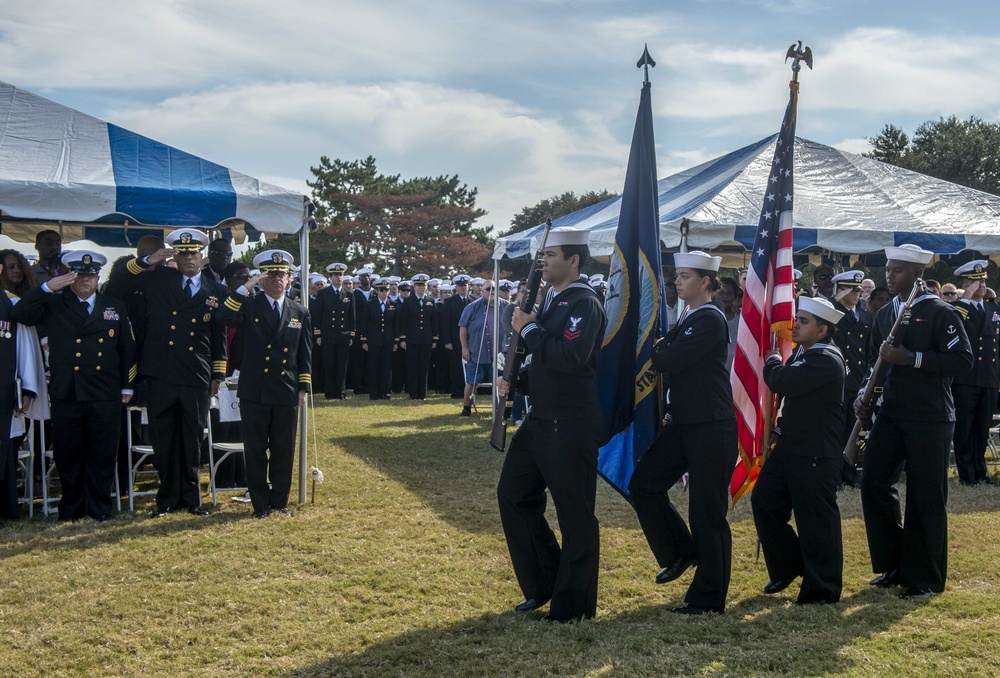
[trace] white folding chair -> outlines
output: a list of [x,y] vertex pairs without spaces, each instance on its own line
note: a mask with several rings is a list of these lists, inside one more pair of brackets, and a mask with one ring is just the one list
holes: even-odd
[[[209,456],[210,488],[213,506],[217,506],[217,492],[231,492],[244,493],[248,491],[248,487],[231,487],[219,488],[217,484],[217,472],[222,463],[234,455],[244,456],[244,446],[242,442],[215,442],[212,435],[210,415],[207,429]],[[217,397],[213,397],[211,401],[211,409],[219,410],[219,401]],[[215,453],[219,454],[217,459]]]
[[29,452],[33,460],[37,452],[35,440],[35,429],[38,428],[38,444],[41,448],[40,457],[42,465],[41,476],[42,503],[41,507],[43,516],[48,517],[51,513],[56,513],[60,497],[54,497],[52,493],[53,482],[58,476],[53,454],[46,441],[45,436],[44,422],[36,420],[29,419],[27,436],[29,441]]
[[18,500],[19,504],[26,504],[28,508],[28,514],[29,518],[33,517],[34,485],[34,455],[30,441],[31,430],[29,425],[28,432],[25,437],[27,445],[23,441],[21,447],[18,451],[17,460],[17,471],[22,483],[22,493]]
[[[127,446],[129,458],[129,512],[134,511],[134,500],[136,496],[148,496],[157,494],[157,490],[136,491],[138,476],[158,476],[155,470],[145,470],[141,468],[153,455],[153,449],[151,445],[135,444],[133,436],[133,413],[137,412],[142,413],[145,408],[135,407],[128,407],[126,420]],[[116,473],[116,489],[117,487],[117,471]]]

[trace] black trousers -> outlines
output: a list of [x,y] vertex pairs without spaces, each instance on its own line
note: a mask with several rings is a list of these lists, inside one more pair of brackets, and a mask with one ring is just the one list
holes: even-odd
[[406,380],[407,372],[406,351],[400,347],[393,354],[391,360],[391,392],[397,394],[403,393],[404,389],[409,390]]
[[461,345],[453,345],[454,349],[446,350],[446,357],[448,368],[448,378],[450,386],[452,398],[460,398],[464,397],[465,376],[462,360]]
[[[854,408],[854,403],[857,397],[857,392],[845,392],[844,397],[844,420],[845,424],[844,443],[845,448],[849,439],[857,420]],[[845,484],[857,488],[860,484],[860,475],[855,467],[843,458],[841,474],[841,481]]]
[[63,493],[58,505],[59,520],[75,520],[87,516],[96,517],[110,514],[112,510],[111,494],[114,484],[121,423],[121,400],[89,401],[53,399],[51,405],[53,458],[59,473]]
[[246,478],[252,504],[255,511],[286,508],[290,491],[298,425],[298,406],[265,405],[243,399],[240,404],[246,465]]
[[427,398],[428,382],[428,374],[430,366],[432,351],[431,345],[415,345],[408,342],[406,351],[407,389],[410,397],[414,399],[423,399]]
[[[837,499],[837,489],[842,463],[842,457],[812,457],[799,455],[782,448],[780,444],[767,458],[753,488],[751,499],[754,521],[771,581],[789,580],[802,575],[802,579],[798,602],[839,601],[842,589],[843,555],[841,520]],[[798,535],[789,523],[794,511]]]
[[382,398],[389,393],[392,363],[392,345],[378,346],[367,344],[368,348],[367,355],[367,373],[370,398],[374,400]]
[[209,392],[206,388],[183,386],[167,383],[159,379],[148,378],[148,402],[147,409],[150,426],[150,437],[154,452],[154,461],[160,481],[160,486],[156,496],[156,504],[159,510],[199,506],[201,502],[199,471],[202,442],[205,428],[208,422]]
[[[14,520],[19,519],[21,514],[17,489],[17,461],[18,451],[23,435],[13,439],[3,437],[0,441],[0,518]],[[30,483],[34,479],[28,478],[26,482]]]
[[315,392],[322,393],[326,393],[326,377],[325,358],[321,346],[316,346],[314,341],[311,354],[312,362],[311,366],[312,386]]
[[984,479],[988,476],[984,452],[987,448],[992,417],[997,408],[997,389],[959,384],[952,384],[952,390],[954,399],[956,418],[953,440],[957,468],[960,480],[966,483],[975,483]]
[[[323,367],[325,372],[323,393],[327,399],[338,399],[344,394],[348,367],[348,363],[351,347],[346,343],[323,342],[320,347],[323,358]],[[314,386],[314,392],[320,390]]]
[[[735,419],[695,424],[672,424],[663,429],[637,464],[629,485],[629,491],[641,526],[659,567],[668,567],[680,559],[694,556],[697,560],[697,569],[684,601],[698,608],[723,611],[730,581],[732,547],[730,527],[727,520],[729,500],[729,484],[738,451]],[[668,491],[685,473],[689,474],[689,512],[690,530],[669,499]]]
[[[954,429],[954,422],[896,421],[885,415],[879,415],[873,427],[866,448],[866,460],[861,489],[862,506],[873,571],[879,573],[898,570],[900,586],[943,592],[947,573],[947,475],[950,447]],[[904,466],[906,471],[906,496],[905,521],[901,513],[899,495],[894,486],[900,479]]]
[[369,391],[369,387],[367,375],[368,371],[368,359],[367,354],[361,346],[361,342],[356,340],[349,350],[350,360],[350,370],[351,386],[356,396]]
[[[500,476],[497,491],[500,515],[515,574],[524,597],[542,599],[551,595],[550,617],[561,620],[595,616],[596,611],[599,565],[599,524],[594,512],[595,506],[598,434],[593,420],[539,420],[530,414],[512,439]],[[551,494],[563,540],[561,548],[545,517],[546,487]]]

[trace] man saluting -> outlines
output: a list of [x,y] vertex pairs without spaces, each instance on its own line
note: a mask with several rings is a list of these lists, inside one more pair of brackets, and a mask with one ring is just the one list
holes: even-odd
[[[244,355],[238,384],[248,487],[256,518],[266,518],[272,511],[292,515],[287,506],[292,477],[299,407],[303,404],[311,383],[312,328],[308,310],[301,304],[285,296],[293,260],[292,255],[282,250],[268,250],[257,255],[252,263],[261,272],[250,279],[227,299],[218,313],[219,321],[225,325],[242,328],[244,335]],[[265,292],[247,300],[248,292],[259,283]]]

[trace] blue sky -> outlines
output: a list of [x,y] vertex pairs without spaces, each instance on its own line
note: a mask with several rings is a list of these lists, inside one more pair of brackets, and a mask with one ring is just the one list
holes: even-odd
[[910,132],[922,121],[952,114],[996,120],[1000,114],[1000,10],[997,3],[853,0],[689,0],[685,2],[566,0],[367,2],[284,0],[113,0],[65,2],[0,0],[0,79],[259,178],[305,192],[310,167],[323,155],[351,160],[374,154],[382,171],[406,176],[454,174],[479,190],[479,205],[490,212],[481,223],[503,229],[518,210],[561,191],[621,190],[642,75],[635,65],[646,42],[658,65],[651,73],[660,177],[750,143],[777,130],[786,101],[790,70],[782,61],[788,45],[800,39],[815,52],[815,70],[802,72],[798,135],[859,153],[889,121]]

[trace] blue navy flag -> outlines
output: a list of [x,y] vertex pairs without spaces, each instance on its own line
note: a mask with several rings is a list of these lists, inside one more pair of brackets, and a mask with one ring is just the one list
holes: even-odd
[[656,373],[650,362],[654,340],[666,334],[666,302],[663,292],[659,234],[659,211],[650,83],[645,82],[642,89],[625,181],[608,282],[606,305],[608,325],[599,357],[597,380],[605,426],[604,446],[599,451],[598,472],[615,488],[627,497],[629,482],[637,461],[652,442],[659,428],[660,410]]

